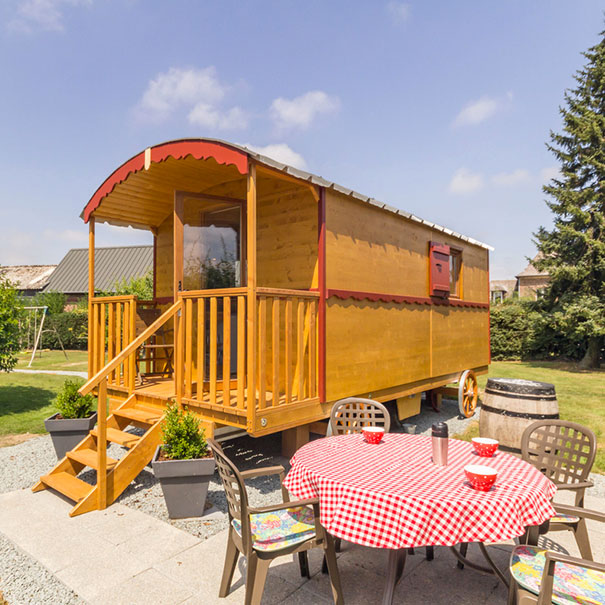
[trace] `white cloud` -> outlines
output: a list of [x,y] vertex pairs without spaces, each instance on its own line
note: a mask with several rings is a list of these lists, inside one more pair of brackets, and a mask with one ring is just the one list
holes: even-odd
[[303,129],[309,127],[315,118],[322,114],[327,114],[337,112],[340,106],[340,100],[335,96],[331,96],[322,91],[310,91],[302,95],[293,99],[287,99],[280,97],[274,100],[271,105],[270,111],[271,115],[278,127],[285,129],[292,128],[299,128]]
[[229,110],[222,112],[215,107],[206,103],[198,103],[193,108],[188,115],[188,120],[191,124],[199,126],[227,130],[245,129],[247,126],[247,117],[243,110],[238,107],[234,107]]
[[190,124],[207,128],[223,130],[243,129],[247,127],[247,117],[240,107],[224,108],[222,103],[231,88],[219,81],[215,68],[211,66],[202,69],[172,67],[166,72],[160,73],[148,83],[147,87],[135,109],[135,116],[142,121],[162,122],[180,111],[186,111],[188,120]]
[[8,28],[17,31],[25,33],[31,33],[36,30],[51,31],[55,31],[59,32],[64,30],[63,13],[65,7],[88,6],[92,4],[92,0],[21,0],[17,8],[17,15],[8,24]]
[[293,150],[285,143],[278,144],[271,144],[264,146],[258,146],[247,144],[242,145],[262,155],[265,155],[275,160],[303,170],[306,169],[306,163],[303,157],[298,153]]
[[478,191],[484,187],[484,180],[482,175],[478,173],[474,173],[464,168],[460,168],[454,175],[451,180],[448,187],[448,191],[453,194],[462,195],[473,193]]
[[411,11],[411,7],[409,4],[401,2],[392,1],[387,3],[386,8],[387,12],[395,22],[402,23],[408,20]]
[[491,179],[494,184],[500,186],[514,186],[531,180],[531,175],[527,170],[521,169],[517,169],[509,173],[502,172],[495,175]]
[[547,183],[551,180],[560,178],[561,176],[560,168],[557,166],[552,166],[544,168],[540,172],[540,178],[543,183]]
[[488,119],[498,112],[506,107],[512,102],[513,94],[509,91],[504,97],[498,98],[485,95],[476,100],[469,103],[458,113],[453,123],[455,127],[478,124]]

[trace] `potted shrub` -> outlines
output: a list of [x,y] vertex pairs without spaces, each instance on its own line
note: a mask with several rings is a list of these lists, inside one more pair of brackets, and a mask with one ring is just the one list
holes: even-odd
[[167,407],[162,428],[163,442],[157,449],[152,461],[152,468],[161,485],[167,508],[169,517],[174,519],[203,516],[209,481],[214,473],[215,463],[205,437],[204,430],[200,425],[200,421],[190,411],[184,412],[175,402]]
[[93,429],[97,419],[97,414],[94,410],[95,398],[91,395],[81,396],[78,391],[82,384],[77,381],[67,379],[64,383],[54,402],[58,412],[45,420],[45,428],[50,433],[56,453],[58,459],[62,459],[67,452],[71,450],[88,435],[89,431]]

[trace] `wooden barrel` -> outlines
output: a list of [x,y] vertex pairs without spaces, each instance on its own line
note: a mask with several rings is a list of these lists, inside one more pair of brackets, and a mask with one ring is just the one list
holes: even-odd
[[489,378],[486,386],[480,413],[480,435],[498,440],[503,447],[516,451],[520,451],[521,443],[521,437],[526,427],[537,420],[558,419],[559,413],[554,384],[519,379]]

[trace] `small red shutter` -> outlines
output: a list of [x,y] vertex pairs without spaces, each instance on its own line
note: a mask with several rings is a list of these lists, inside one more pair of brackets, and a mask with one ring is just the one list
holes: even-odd
[[429,253],[430,265],[430,296],[448,297],[450,292],[450,249],[448,245],[442,244],[435,242],[430,242],[430,249]]

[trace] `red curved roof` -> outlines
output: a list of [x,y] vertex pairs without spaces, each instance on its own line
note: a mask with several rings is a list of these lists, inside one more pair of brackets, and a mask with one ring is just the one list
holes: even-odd
[[[242,175],[248,174],[248,154],[239,148],[230,146],[226,144],[202,139],[186,139],[163,143],[150,148],[150,163],[159,163],[171,157],[175,159],[181,159],[190,155],[196,159],[204,159],[213,158],[217,163],[226,165],[233,164]],[[98,207],[102,200],[106,196],[120,183],[126,180],[129,175],[145,169],[145,157],[146,151],[142,151],[127,161],[119,167],[104,181],[91,198],[84,209],[83,214],[84,221],[88,222],[91,214]]]

